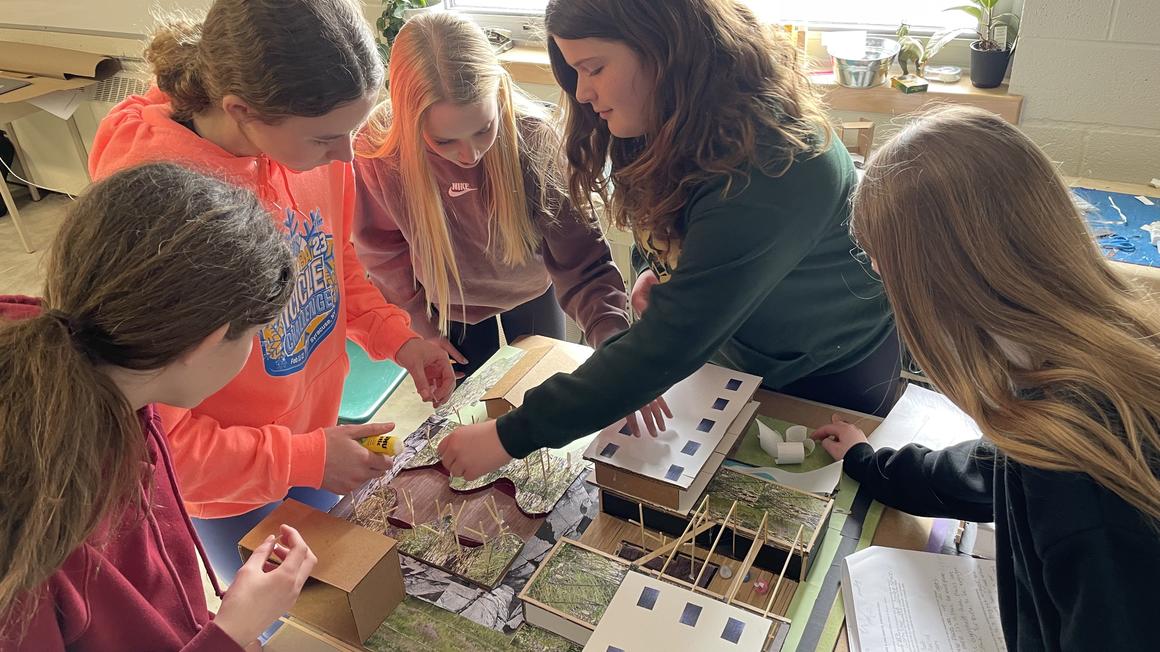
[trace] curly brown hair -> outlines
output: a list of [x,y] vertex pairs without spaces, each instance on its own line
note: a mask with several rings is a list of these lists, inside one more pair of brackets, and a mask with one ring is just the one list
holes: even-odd
[[548,47],[553,72],[565,95],[565,154],[570,165],[569,188],[575,201],[582,202],[596,192],[611,205],[611,223],[622,228],[631,228],[661,242],[681,240],[677,217],[694,189],[712,179],[727,176],[725,193],[752,168],[771,176],[781,176],[800,155],[814,156],[828,148],[832,132],[821,100],[801,69],[799,53],[776,26],[764,24],[740,0],[552,0],[546,8],[545,23],[549,36],[570,39],[598,38],[620,42],[634,50],[654,74],[654,96],[647,134],[638,139],[614,139],[603,120],[576,99],[577,75],[550,37]]

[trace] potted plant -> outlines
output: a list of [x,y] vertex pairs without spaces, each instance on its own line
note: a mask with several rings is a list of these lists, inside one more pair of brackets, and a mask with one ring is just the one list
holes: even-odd
[[389,59],[389,50],[405,21],[417,14],[427,11],[441,10],[443,6],[443,0],[383,0],[383,10],[376,22],[376,27],[382,38],[378,45],[380,53],[385,64]]
[[[979,24],[977,32],[978,39],[971,43],[971,79],[974,86],[981,88],[993,88],[1001,84],[1017,42],[1018,17],[1009,12],[996,14],[996,6],[999,0],[969,0],[969,4],[948,8],[947,11],[962,11],[975,18]],[[1001,42],[995,37],[999,27],[1006,27],[1006,36]]]
[[909,64],[913,63],[917,77],[923,77],[927,63],[947,44],[961,34],[974,31],[968,28],[954,28],[938,32],[930,36],[924,43],[920,38],[909,35],[909,25],[902,23],[896,33],[901,48],[898,57],[898,61],[904,75],[909,75]]

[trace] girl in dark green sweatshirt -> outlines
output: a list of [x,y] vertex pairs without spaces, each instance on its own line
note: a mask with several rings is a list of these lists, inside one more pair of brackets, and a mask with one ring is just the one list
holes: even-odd
[[565,148],[570,165],[570,190],[575,202],[602,192],[613,224],[633,231],[641,259],[649,263],[632,294],[640,319],[629,329],[611,338],[572,375],[557,375],[525,395],[523,406],[496,421],[459,429],[442,443],[443,462],[453,474],[472,478],[544,446],[558,446],[599,429],[639,409],[650,432],[663,427],[662,407],[651,401],[710,361],[764,377],[766,387],[851,409],[882,414],[892,405],[898,383],[899,351],[889,311],[878,282],[851,256],[852,244],[847,233],[848,199],[857,179],[847,151],[832,136],[822,105],[799,70],[793,47],[737,0],[552,0],[545,11],[553,73],[567,94]]
[[[977,422],[986,438],[936,452],[917,445],[874,451],[857,428],[841,421],[819,428],[813,435],[876,500],[916,514],[996,522],[1000,614],[1009,650],[1140,650],[1154,647],[1155,593],[1160,580],[1160,324],[1156,305],[1117,276],[1101,255],[1052,162],[1016,128],[979,108],[943,108],[909,126],[873,157],[854,203],[853,231],[880,272],[904,342],[935,385]],[[998,193],[992,180],[1003,179],[1005,189]]]

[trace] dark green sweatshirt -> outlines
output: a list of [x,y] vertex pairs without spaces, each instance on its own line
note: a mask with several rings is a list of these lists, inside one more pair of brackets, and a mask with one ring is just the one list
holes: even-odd
[[1043,471],[1008,460],[987,442],[968,442],[937,452],[918,445],[875,451],[866,443],[849,449],[842,469],[882,503],[913,514],[995,523],[999,608],[1008,650],[1154,650],[1155,595],[1160,584],[1160,532],[1129,504],[1093,481],[1087,474]]
[[724,177],[694,191],[678,219],[684,233],[678,264],[667,281],[652,288],[647,312],[631,328],[609,339],[573,374],[558,374],[525,395],[523,406],[499,418],[498,433],[507,453],[520,458],[543,446],[557,447],[607,426],[649,402],[711,360],[764,378],[764,385],[775,389],[807,376],[840,372],[860,363],[882,343],[893,325],[882,287],[851,254],[852,244],[847,231],[849,196],[857,178],[848,153],[837,140],[824,154],[795,161],[781,177],[772,177],[751,169],[748,181],[736,180],[727,198],[723,198]]

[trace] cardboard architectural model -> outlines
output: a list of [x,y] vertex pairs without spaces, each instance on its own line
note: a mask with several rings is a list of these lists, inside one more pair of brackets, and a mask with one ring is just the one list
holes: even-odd
[[494,419],[522,405],[525,392],[538,386],[556,373],[571,373],[591,355],[593,349],[542,336],[529,336],[513,345],[526,351],[519,360],[485,392],[481,399],[485,404],[488,418]]
[[692,591],[637,572],[629,572],[622,583],[585,647],[585,652],[665,650],[696,650],[700,652],[730,651],[762,652],[775,623],[768,618],[737,606],[718,601]]
[[747,425],[757,407],[751,400],[761,381],[759,377],[708,364],[688,378],[672,387],[664,396],[675,417],[666,421],[666,430],[655,437],[633,435],[624,420],[604,428],[583,455],[596,464],[596,484],[685,514],[694,506],[701,492]]
[[282,523],[295,527],[319,560],[289,615],[357,647],[369,638],[404,599],[405,594],[396,541],[324,513],[289,498],[243,537],[237,546],[244,560],[271,534],[277,534]]

